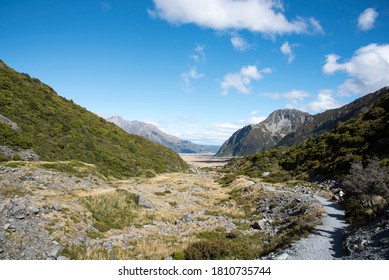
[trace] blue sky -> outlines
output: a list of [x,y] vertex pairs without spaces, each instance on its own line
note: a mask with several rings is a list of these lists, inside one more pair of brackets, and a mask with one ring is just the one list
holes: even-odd
[[16,70],[27,73],[52,87],[61,95],[102,116],[120,115],[126,119],[151,122],[167,133],[201,144],[222,144],[235,131],[245,125],[261,121],[273,111],[282,108],[296,108],[313,114],[348,103],[359,97],[389,84],[389,2],[385,0],[368,1],[362,0],[327,1],[279,0],[149,0],[141,1],[119,0],[55,0],[0,0],[0,59]]

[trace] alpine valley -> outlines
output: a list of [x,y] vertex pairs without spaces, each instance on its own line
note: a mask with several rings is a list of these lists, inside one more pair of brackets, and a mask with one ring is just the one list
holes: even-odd
[[[171,259],[201,260],[212,259],[389,259],[389,88],[385,87],[373,93],[368,94],[343,107],[312,115],[293,109],[276,110],[263,122],[245,127],[234,133],[222,146],[215,157],[196,153],[209,152],[208,148],[169,136],[150,124],[113,117],[106,120],[57,94],[51,87],[25,73],[19,73],[0,61],[0,259],[18,260],[47,259],[65,260],[70,259],[97,260],[114,259]],[[345,193],[344,201],[336,201],[341,188]],[[299,250],[305,244],[312,244],[309,237],[320,241]],[[176,152],[193,154],[181,156]]]

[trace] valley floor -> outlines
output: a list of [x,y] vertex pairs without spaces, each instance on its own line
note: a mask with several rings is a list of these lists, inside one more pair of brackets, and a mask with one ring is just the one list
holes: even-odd
[[[222,187],[219,183],[220,175],[217,171],[217,167],[223,165],[228,159],[217,159],[191,156],[185,160],[194,165],[191,173],[177,173],[163,174],[153,178],[133,178],[126,180],[105,180],[96,175],[77,172],[74,174],[47,169],[47,163],[16,162],[3,164],[0,170],[0,259],[163,259],[178,255],[197,242],[211,242],[218,238],[222,239],[233,247],[252,248],[253,252],[245,257],[226,254],[226,258],[257,258],[269,250],[283,247],[301,234],[305,234],[320,222],[321,206],[313,197],[314,191],[303,186],[290,193],[285,194],[267,190],[265,184],[243,177],[236,180],[228,187]],[[203,169],[207,164],[211,165],[207,169]],[[89,164],[84,168],[93,168]]]

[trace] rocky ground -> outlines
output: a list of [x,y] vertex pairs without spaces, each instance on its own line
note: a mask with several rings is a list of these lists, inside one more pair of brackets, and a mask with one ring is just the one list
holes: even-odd
[[346,256],[343,258],[348,259],[371,260],[379,260],[383,259],[388,260],[389,258],[389,211],[387,210],[385,214],[370,223],[370,224],[360,228],[354,229],[350,229],[345,232],[344,239],[344,244]]
[[[306,234],[305,228],[313,228],[319,221],[323,209],[314,196],[327,194],[328,186],[313,187],[308,185],[301,185],[290,188],[269,185],[243,177],[238,178],[228,187],[221,187],[218,181],[217,167],[226,163],[210,161],[213,168],[201,169],[195,164],[190,173],[174,173],[160,175],[154,178],[135,178],[119,181],[108,181],[97,176],[85,173],[81,176],[42,168],[46,163],[7,163],[0,167],[0,259],[114,259],[169,259],[173,252],[182,251],[190,244],[199,240],[199,234],[209,232],[223,232],[231,236],[238,231],[245,236],[252,236],[260,232],[268,236],[278,237],[289,232],[290,228],[301,227],[301,234]],[[97,215],[85,202],[111,195],[116,198],[122,194],[136,194],[137,200],[136,210],[125,210],[128,216],[133,215],[131,223],[121,227],[104,229],[97,222]],[[364,235],[365,231],[355,233],[358,237],[346,239],[350,252],[350,258],[357,258],[355,252],[368,244],[380,244],[387,241],[379,237],[388,233],[387,219],[380,224],[380,232],[375,226],[371,229],[377,236],[371,240]],[[208,160],[191,158],[191,164],[197,162],[203,167]],[[246,200],[252,202],[251,209],[247,210],[242,206]],[[361,253],[361,258],[369,258]]]

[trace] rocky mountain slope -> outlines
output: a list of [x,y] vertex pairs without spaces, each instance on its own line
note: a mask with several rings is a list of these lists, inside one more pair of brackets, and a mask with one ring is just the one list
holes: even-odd
[[161,172],[182,170],[187,167],[184,161],[174,151],[136,135],[130,135],[115,125],[92,113],[71,101],[59,96],[53,89],[27,74],[19,73],[7,66],[4,62],[0,61],[0,160],[35,160],[39,159],[45,161],[76,160],[96,165],[105,176],[113,176],[118,177],[146,175],[151,176]]
[[160,144],[173,150],[179,153],[210,153],[209,149],[203,146],[195,144],[189,141],[180,139],[176,137],[163,132],[155,126],[151,124],[139,121],[131,121],[125,120],[119,116],[112,116],[106,120],[117,125],[128,133],[138,135],[146,138],[156,143]]
[[339,108],[329,110],[312,116],[310,120],[299,127],[294,131],[285,136],[278,144],[279,147],[284,145],[289,146],[303,141],[331,130],[335,128],[339,122],[344,122],[360,114],[368,111],[375,103],[378,100],[389,92],[389,87],[385,87],[375,92],[368,94],[346,105]]
[[249,125],[237,131],[224,143],[216,155],[217,156],[239,156],[257,153],[276,146],[282,138],[286,136],[286,135],[295,131],[304,124],[312,120],[312,116],[308,114],[295,109],[284,109],[282,110],[277,110],[270,114],[267,119],[260,123],[259,124]]

